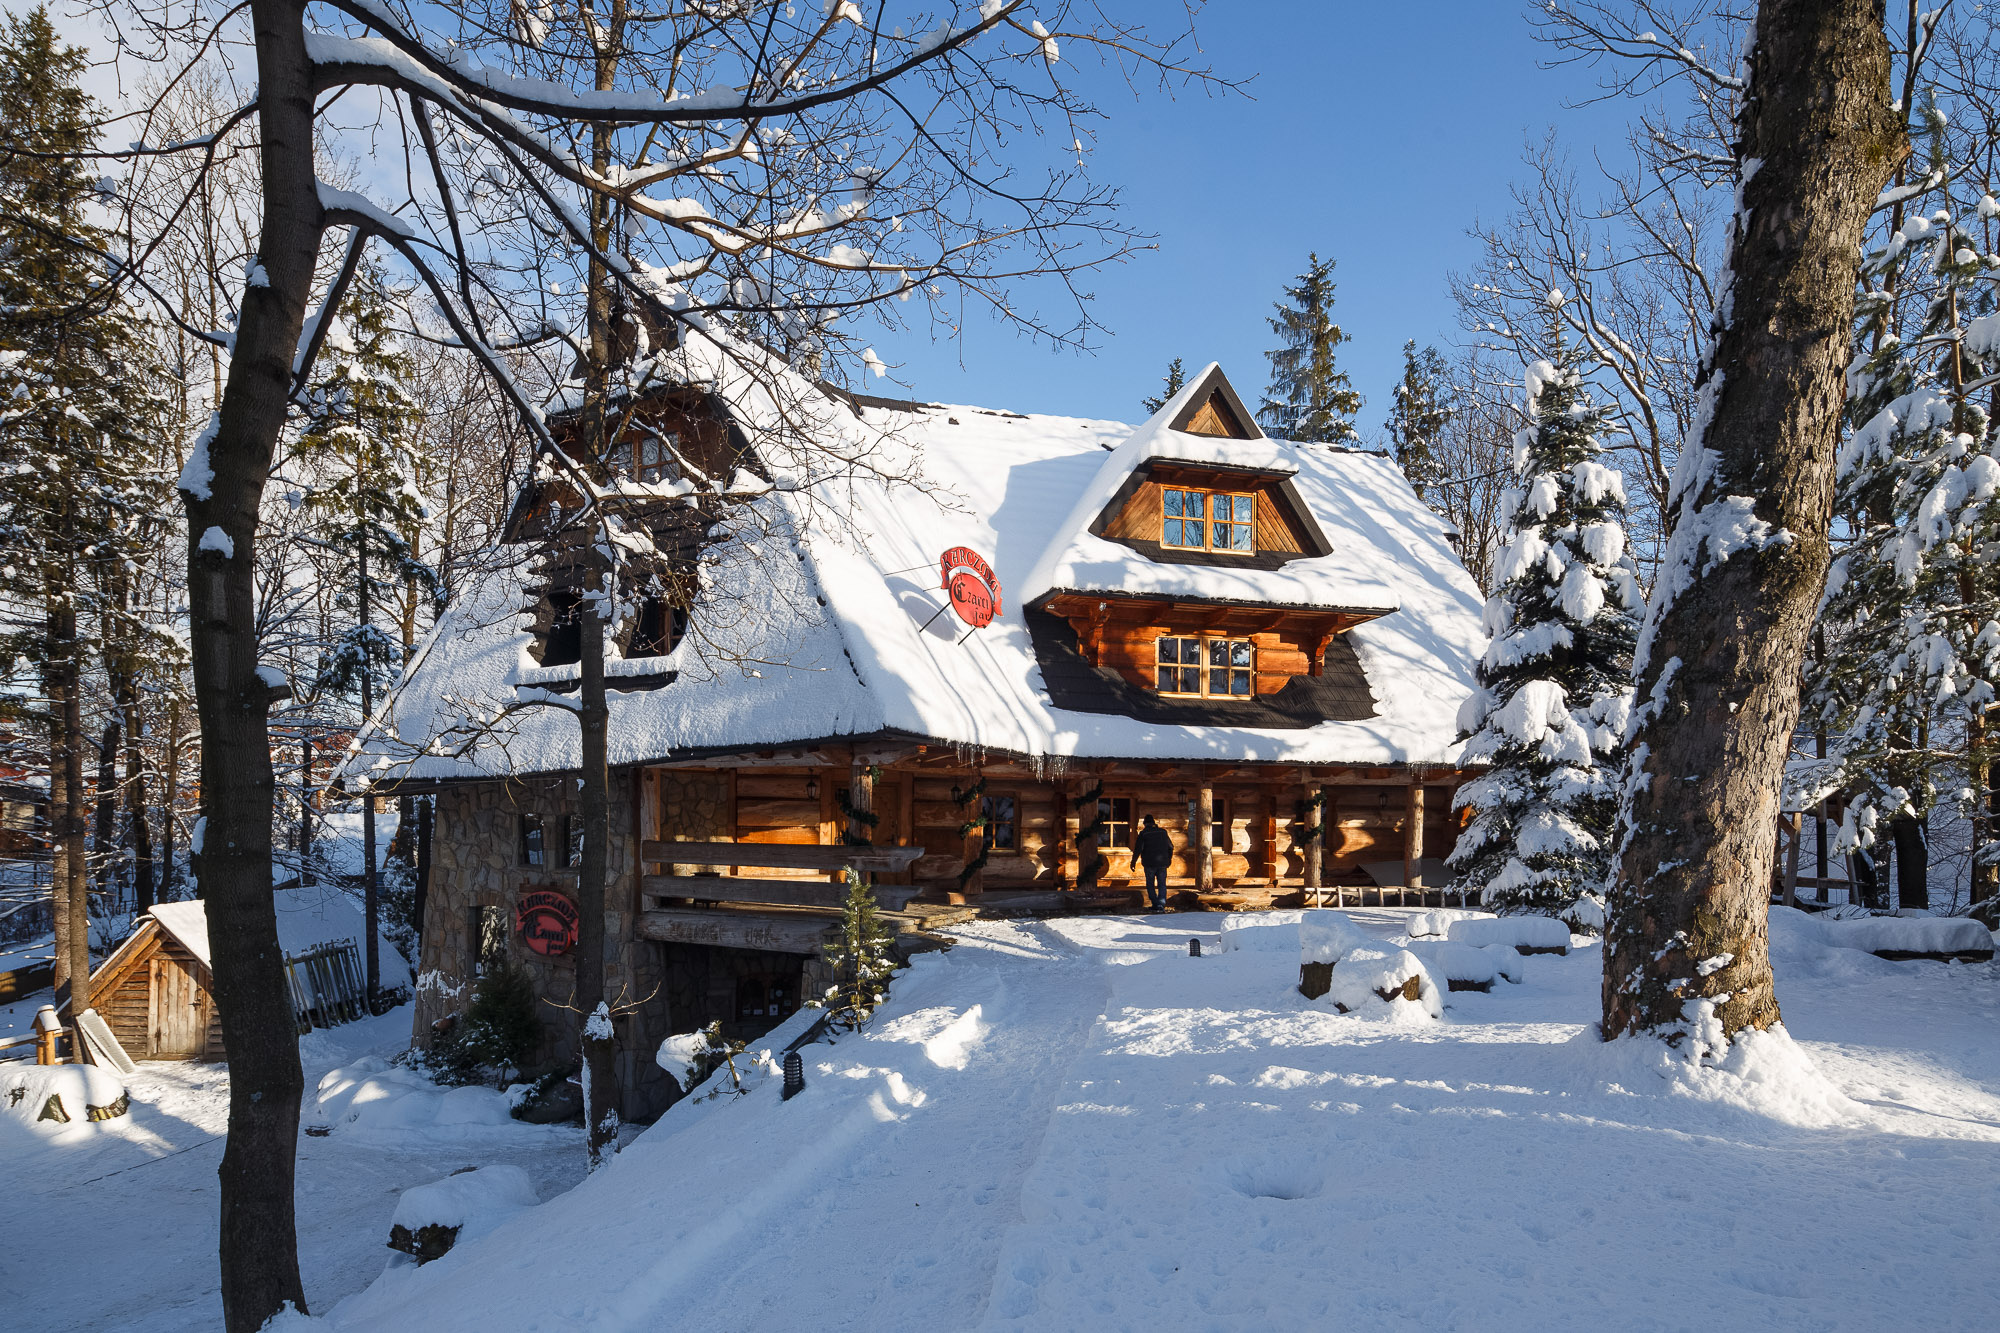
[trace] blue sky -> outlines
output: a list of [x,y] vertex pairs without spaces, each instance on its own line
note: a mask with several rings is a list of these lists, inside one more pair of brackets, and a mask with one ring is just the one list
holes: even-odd
[[[1364,435],[1383,421],[1406,338],[1443,345],[1457,335],[1445,277],[1476,257],[1464,230],[1475,217],[1504,214],[1525,137],[1556,127],[1584,165],[1592,142],[1617,145],[1632,105],[1572,106],[1596,88],[1588,70],[1537,68],[1549,49],[1533,40],[1520,6],[1507,0],[1457,0],[1428,4],[1215,0],[1199,26],[1205,52],[1219,73],[1255,77],[1245,97],[1143,96],[1108,90],[1098,103],[1109,115],[1091,166],[1096,179],[1122,187],[1126,222],[1158,234],[1158,249],[1087,280],[1097,320],[1110,328],[1094,356],[1052,352],[977,314],[956,342],[887,335],[875,344],[907,391],[926,399],[1131,420],[1176,354],[1192,369],[1217,359],[1253,406],[1266,378],[1270,307],[1313,250],[1338,261],[1336,320],[1353,339],[1341,352],[1355,387],[1367,400],[1360,417]],[[887,381],[870,381],[871,392],[898,393]]]

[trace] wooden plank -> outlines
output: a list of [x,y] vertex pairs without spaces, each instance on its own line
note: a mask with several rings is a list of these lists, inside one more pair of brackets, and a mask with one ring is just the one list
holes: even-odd
[[654,909],[639,913],[635,933],[641,938],[657,941],[812,955],[816,955],[838,923],[831,918],[697,909]]
[[[641,893],[651,898],[688,898],[702,901],[747,902],[803,907],[839,908],[846,900],[846,884],[821,881],[709,876],[644,876],[641,880]],[[905,905],[919,890],[905,886],[880,886],[875,889],[878,904],[895,909]]]
[[640,845],[642,862],[668,864],[721,865],[835,871],[853,865],[862,870],[892,872],[905,869],[922,855],[921,847],[858,847],[736,842],[662,842],[647,840]]

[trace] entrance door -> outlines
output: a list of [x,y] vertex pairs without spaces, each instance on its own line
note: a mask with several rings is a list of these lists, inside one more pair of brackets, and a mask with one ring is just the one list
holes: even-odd
[[206,1040],[207,1016],[197,979],[190,967],[171,956],[160,956],[151,961],[151,1000],[152,1020],[148,1055],[155,1059],[195,1059],[202,1055]]

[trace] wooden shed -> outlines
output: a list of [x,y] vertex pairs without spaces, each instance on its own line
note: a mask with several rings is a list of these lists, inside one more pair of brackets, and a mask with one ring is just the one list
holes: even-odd
[[132,935],[115,950],[92,977],[91,1002],[126,1052],[135,1060],[222,1060],[224,1052],[220,1020],[211,994],[211,975],[202,955],[206,948],[205,936],[193,947],[158,917],[148,916],[140,920]]

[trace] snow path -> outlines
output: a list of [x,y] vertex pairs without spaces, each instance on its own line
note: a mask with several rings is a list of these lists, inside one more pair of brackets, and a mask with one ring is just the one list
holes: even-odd
[[[676,1109],[692,1121],[675,1133],[647,1135],[623,1151],[611,1170],[506,1225],[478,1245],[417,1271],[397,1272],[334,1314],[338,1326],[369,1327],[392,1312],[403,1327],[541,1329],[682,1327],[898,1327],[918,1299],[935,1328],[971,1328],[980,1318],[1007,1230],[1024,1220],[1021,1190],[1109,989],[1105,969],[1043,924],[1011,923],[990,931],[991,948],[923,958],[895,981],[893,999],[865,1036],[807,1048],[807,1095],[790,1104],[767,1095]],[[566,1234],[565,1244],[604,1257],[588,1277],[523,1307],[516,1284],[521,1244],[553,1227]],[[798,1302],[808,1292],[813,1313],[806,1319]],[[891,1263],[865,1262],[864,1255],[895,1256]]]

